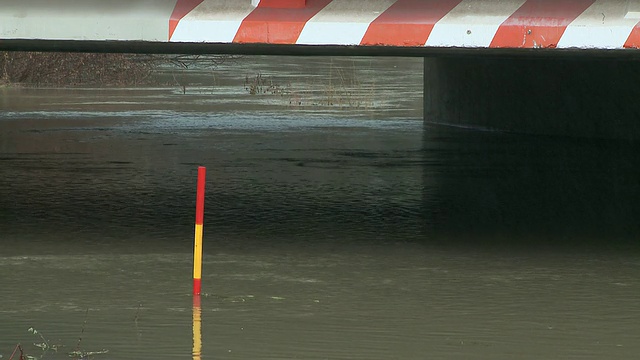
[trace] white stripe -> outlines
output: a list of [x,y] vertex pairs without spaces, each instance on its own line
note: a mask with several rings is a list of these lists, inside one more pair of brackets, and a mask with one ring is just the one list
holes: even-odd
[[305,44],[314,45],[318,44],[337,45],[359,45],[371,22],[372,22],[397,1],[395,0],[372,0],[364,1],[342,0],[334,0],[305,24],[300,36],[297,41],[297,44]]
[[206,0],[184,17],[179,23],[171,39],[172,42],[210,42],[231,43],[235,37],[240,26],[245,18],[255,9],[249,1]]
[[639,19],[624,19],[627,12],[627,1],[623,0],[598,0],[569,25],[558,43],[558,48],[595,48],[618,49],[622,48],[627,39],[634,27],[638,23]]
[[519,8],[525,3],[525,0],[516,0],[502,1],[498,2],[493,0],[464,0],[440,20],[435,25],[426,43],[426,46],[441,47],[488,47],[493,39],[500,25],[506,20]]

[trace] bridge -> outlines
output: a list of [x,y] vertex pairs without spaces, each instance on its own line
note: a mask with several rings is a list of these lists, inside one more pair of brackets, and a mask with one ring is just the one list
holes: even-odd
[[638,59],[640,43],[640,0],[255,0],[69,0],[6,0],[0,9],[0,50],[87,51],[157,53],[203,53],[325,55],[424,56],[424,121],[542,134],[634,139],[640,136],[640,108],[634,105],[640,94],[636,79],[640,74]]

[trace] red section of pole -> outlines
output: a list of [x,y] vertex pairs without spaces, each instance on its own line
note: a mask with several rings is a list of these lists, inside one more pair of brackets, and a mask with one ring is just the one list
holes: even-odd
[[203,225],[204,210],[205,188],[206,167],[199,166],[198,169],[197,189],[196,212],[196,225]]

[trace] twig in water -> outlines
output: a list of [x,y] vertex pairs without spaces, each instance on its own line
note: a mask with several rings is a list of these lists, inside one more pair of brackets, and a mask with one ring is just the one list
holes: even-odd
[[139,315],[140,311],[142,307],[142,303],[139,303],[139,305],[136,311],[134,318],[134,322],[138,339],[140,339],[141,335],[141,334],[138,323]]
[[80,351],[80,346],[85,329],[87,321],[88,316],[89,308],[87,308],[85,315],[84,321],[82,326],[81,333],[78,340],[77,345],[75,350],[78,351]]
[[18,343],[15,347],[10,357],[9,356],[9,360],[13,360],[13,358],[17,351],[19,350],[20,354],[19,360],[23,360],[25,359],[22,347],[20,343]]
[[32,333],[34,335],[38,335],[42,341],[42,343],[34,343],[33,345],[41,349],[42,349],[43,353],[47,351],[51,348],[52,348],[49,343],[43,335],[34,328],[32,327],[28,329],[28,332]]
[[87,359],[91,356],[106,354],[110,351],[106,349],[103,349],[99,351],[90,351],[86,352],[80,351],[73,351],[68,353],[69,357],[77,359]]

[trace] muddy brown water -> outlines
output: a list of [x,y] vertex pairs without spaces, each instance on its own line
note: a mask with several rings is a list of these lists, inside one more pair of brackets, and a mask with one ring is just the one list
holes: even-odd
[[[640,353],[640,253],[637,248],[639,204],[637,144],[540,137],[421,124],[421,61],[412,59],[245,58],[223,65],[218,71],[199,70],[166,75],[188,85],[153,88],[105,89],[0,88],[0,355],[7,360],[18,342],[29,355],[44,359],[68,359],[68,351],[107,351],[94,359],[166,359],[193,358],[191,275],[196,166],[208,167],[202,301],[202,359],[636,359]],[[245,82],[259,74],[272,89],[251,96]],[[27,330],[34,327],[50,344],[62,347],[44,352],[33,344],[43,341]]]

